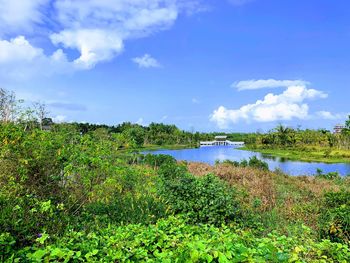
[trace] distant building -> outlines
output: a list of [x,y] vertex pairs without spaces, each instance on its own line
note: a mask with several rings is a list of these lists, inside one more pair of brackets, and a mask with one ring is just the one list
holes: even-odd
[[200,142],[200,146],[225,146],[229,145],[242,146],[244,145],[244,142],[235,142],[227,140],[227,136],[215,136],[215,140],[213,141],[202,141]]
[[345,127],[344,125],[338,124],[336,126],[335,124],[334,130],[334,134],[340,134]]

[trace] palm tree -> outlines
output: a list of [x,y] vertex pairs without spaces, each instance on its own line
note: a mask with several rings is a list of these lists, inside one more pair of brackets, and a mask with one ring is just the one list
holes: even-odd
[[285,127],[281,124],[279,124],[275,129],[277,133],[279,140],[280,144],[282,145],[286,145],[289,141],[289,134],[291,130],[290,128],[286,127]]

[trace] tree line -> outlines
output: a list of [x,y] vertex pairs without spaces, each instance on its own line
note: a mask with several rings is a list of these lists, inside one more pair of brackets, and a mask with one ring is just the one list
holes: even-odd
[[307,129],[303,130],[298,128],[297,129],[280,125],[266,133],[257,133],[251,134],[247,137],[246,142],[249,145],[258,147],[261,146],[269,148],[299,148],[311,146],[318,147],[326,147],[346,150],[350,150],[350,115],[349,118],[345,123],[345,126],[340,133],[332,133],[331,131],[324,129],[312,130],[314,129]]
[[17,100],[14,92],[0,88],[0,122],[5,123],[12,122],[23,126],[24,131],[39,128],[42,130],[49,130],[56,129],[60,126],[78,131],[82,135],[92,133],[96,133],[97,135],[107,137],[116,141],[120,148],[139,148],[146,145],[157,145],[161,146],[168,145],[183,145],[195,147],[198,146],[200,141],[214,140],[215,136],[220,135],[227,135],[229,140],[239,141],[243,141],[248,138],[247,134],[241,133],[235,133],[227,134],[214,132],[210,133],[184,131],[173,125],[161,123],[152,123],[146,126],[129,122],[113,125],[74,122],[68,123],[55,123],[51,117],[46,104],[42,102],[36,102],[30,105],[23,103],[25,101]]

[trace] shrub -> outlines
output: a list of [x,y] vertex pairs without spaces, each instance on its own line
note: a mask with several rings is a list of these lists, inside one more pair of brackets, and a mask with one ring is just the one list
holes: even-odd
[[228,159],[221,162],[218,160],[215,161],[215,165],[217,165],[221,163],[224,164],[228,164],[237,167],[250,167],[267,171],[269,168],[267,163],[259,159],[255,156],[254,156],[250,158],[249,159],[248,161],[246,160],[245,159],[240,162],[229,160]]
[[255,156],[254,156],[249,159],[248,166],[251,167],[263,170],[269,170],[268,164],[265,162],[261,160],[260,160]]
[[144,156],[143,161],[145,164],[149,165],[154,168],[162,166],[164,164],[175,164],[176,162],[176,161],[172,156],[168,155],[160,154],[156,155],[150,154],[148,154]]
[[5,262],[5,259],[9,258],[15,252],[14,247],[16,242],[14,237],[11,236],[10,233],[6,233],[0,233],[0,260],[1,262]]
[[349,245],[350,239],[350,192],[330,192],[325,194],[319,222],[320,226],[321,238],[328,238],[333,241],[340,242],[348,243]]
[[[237,161],[235,161],[229,160],[227,159],[227,160],[222,161],[222,164],[227,164],[237,167],[241,166],[239,165],[241,164]],[[219,162],[215,164],[220,164],[220,162]]]
[[319,178],[327,179],[328,180],[339,179],[341,178],[338,172],[331,172],[324,174],[322,170],[318,168],[316,172],[316,175],[315,176]]
[[323,156],[326,158],[330,157],[331,153],[332,153],[332,149],[330,148],[329,148],[325,150]]
[[[90,223],[95,224],[97,220],[102,225],[115,224],[138,224],[136,223],[145,224],[154,223],[159,219],[164,217],[167,215],[166,206],[157,198],[149,194],[141,193],[134,195],[130,193],[125,193],[121,194],[115,194],[110,202],[98,202],[87,205],[83,213],[85,225]],[[92,226],[93,228],[97,226]]]
[[250,231],[244,231],[224,226],[220,228],[208,225],[189,225],[187,221],[174,217],[165,220],[161,220],[155,225],[146,226],[136,225],[103,228],[90,233],[69,231],[60,239],[55,242],[50,241],[50,236],[44,235],[38,239],[35,245],[22,250],[14,256],[15,260],[22,262],[78,262],[82,261],[93,262],[175,262],[183,263],[190,262],[303,262],[350,262],[350,252],[347,246],[325,240],[320,242],[316,242],[310,238],[308,229],[304,228],[297,240],[274,232],[263,238],[255,237]]
[[235,220],[237,221],[241,219],[239,205],[235,198],[235,195],[232,188],[230,188],[216,176],[210,174],[202,177],[195,177],[187,172],[185,167],[174,164],[161,165],[160,176],[159,193],[175,214],[185,214],[189,217],[191,222],[196,223],[208,223],[218,225],[227,222]]
[[0,229],[14,237],[18,246],[28,245],[36,238],[38,234],[44,231],[49,231],[52,233],[59,233],[70,217],[64,216],[62,209],[64,209],[62,205],[57,205],[52,204],[51,200],[41,200],[31,194],[24,197],[9,198],[0,195],[0,206],[1,210],[0,217]]

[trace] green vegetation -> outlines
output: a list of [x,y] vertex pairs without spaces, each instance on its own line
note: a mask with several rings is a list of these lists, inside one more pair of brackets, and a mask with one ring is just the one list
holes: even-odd
[[339,134],[333,134],[329,131],[325,130],[303,130],[290,128],[280,125],[266,134],[250,134],[246,140],[246,146],[240,149],[255,151],[292,160],[310,161],[331,163],[350,162],[350,115],[349,119],[346,123],[346,128]]
[[130,156],[118,149],[118,143],[98,130],[82,135],[70,124],[55,125],[50,131],[42,131],[38,128],[25,129],[22,124],[4,123],[0,126],[1,157],[0,162],[0,210],[0,238],[2,260],[6,262],[25,262],[46,261],[57,262],[102,261],[106,262],[125,261],[173,262],[176,258],[179,262],[278,262],[323,260],[327,262],[348,262],[350,255],[348,244],[348,205],[346,197],[338,198],[337,206],[331,204],[336,196],[349,189],[348,178],[296,178],[268,172],[263,164],[252,159],[244,165],[226,162],[217,165],[201,175],[186,164],[178,164],[171,156],[140,155]]
[[287,160],[295,160],[309,162],[339,163],[346,163],[350,162],[350,150],[335,150],[337,149],[332,150],[328,148],[318,147],[291,148],[283,148],[285,149],[277,148],[266,148],[266,146],[246,145],[247,146],[239,148],[242,150],[247,150],[251,151],[258,152],[271,156],[279,157],[283,158]]
[[[350,179],[320,172],[316,177],[292,177],[276,172],[269,172],[265,163],[255,158],[237,163],[228,161],[211,166],[205,164],[178,162],[168,155],[141,155],[135,152],[147,135],[144,129],[133,125],[118,132],[101,127],[84,132],[75,124],[55,124],[26,111],[26,118],[11,117],[22,115],[20,110],[14,115],[15,103],[10,99],[0,105],[0,262],[350,262],[349,235],[349,205]],[[50,129],[45,129],[46,123],[50,123]]]
[[[221,163],[225,164],[229,164],[234,166],[237,167],[250,167],[267,171],[269,170],[268,164],[266,162],[259,160],[256,156],[252,156],[247,162],[247,160],[243,160],[240,162],[228,160],[225,160],[222,162]],[[218,165],[219,163],[220,165],[220,161],[216,160],[215,164]]]

